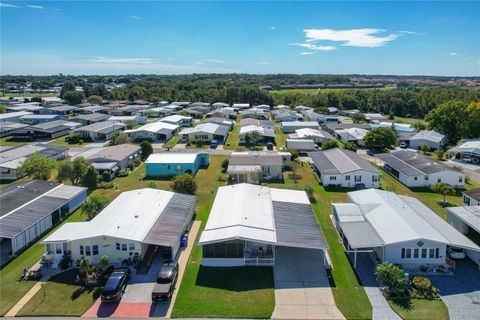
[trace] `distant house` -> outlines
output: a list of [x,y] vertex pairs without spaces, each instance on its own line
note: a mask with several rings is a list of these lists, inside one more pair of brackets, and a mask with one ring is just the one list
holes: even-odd
[[248,109],[250,108],[250,104],[248,103],[234,103],[232,106],[232,108],[239,110],[243,110]]
[[280,110],[275,110],[272,112],[274,117],[275,121],[280,122],[287,122],[302,121],[304,120],[304,116],[302,114],[292,111],[285,109],[278,109]]
[[211,123],[219,125],[225,126],[230,130],[232,130],[234,126],[235,122],[231,120],[226,119],[221,117],[213,117],[209,118],[205,118],[202,122],[203,123]]
[[29,127],[29,125],[15,122],[0,122],[0,137],[3,137],[8,136],[15,132],[15,131],[25,129]]
[[228,128],[225,126],[212,123],[201,123],[196,126],[192,128],[186,128],[182,130],[179,134],[182,136],[181,140],[185,142],[211,142],[212,140],[216,140],[222,143],[225,142],[228,135]]
[[70,135],[79,134],[85,139],[96,141],[99,140],[109,140],[115,133],[123,131],[125,128],[125,124],[119,122],[113,121],[104,121],[96,123],[90,125],[75,129],[70,132]]
[[15,104],[7,106],[6,107],[6,111],[9,112],[13,112],[24,111],[31,112],[35,114],[42,114],[43,110],[45,110],[45,108],[40,105],[40,104],[36,102],[34,103],[27,103]]
[[374,123],[384,122],[385,121],[389,119],[383,115],[379,113],[365,113],[364,116],[366,121]]
[[168,116],[174,113],[175,112],[171,109],[170,109],[163,106],[162,107],[158,107],[147,109],[146,109],[139,111],[139,114],[141,114],[148,117],[163,117]]
[[101,113],[87,113],[89,114],[85,114],[79,115],[72,120],[74,120],[79,122],[83,124],[84,125],[88,125],[93,124],[98,122],[107,121],[110,117],[109,115]]
[[228,103],[220,102],[215,102],[217,103],[213,103],[212,106],[215,109],[223,108],[225,107],[229,107],[230,105]]
[[88,105],[90,106],[83,107],[79,110],[77,111],[84,113],[102,113],[107,114],[110,109],[110,108],[106,106],[92,105]]
[[146,161],[146,177],[170,177],[187,173],[194,175],[198,172],[199,169],[208,167],[209,163],[209,153],[205,152],[193,153],[161,152],[163,153],[159,153],[151,154]]
[[314,141],[313,139],[287,139],[286,142],[286,149],[299,152],[300,153],[306,153],[306,152],[318,150],[318,146],[317,145]]
[[140,111],[148,109],[148,105],[141,104],[143,105],[128,105],[120,107],[116,109],[112,109],[108,112],[113,116],[131,116],[140,113]]
[[294,110],[303,114],[304,113],[313,112],[314,108],[301,105],[294,107]]
[[424,130],[418,132],[409,139],[409,147],[413,149],[419,149],[424,144],[431,149],[441,149],[445,145],[447,141],[446,136],[433,130]]
[[402,150],[379,154],[375,156],[384,161],[383,169],[408,187],[427,187],[437,183],[445,183],[457,188],[464,188],[465,175],[461,172],[444,164],[434,160],[429,157],[413,151]]
[[212,114],[216,117],[220,117],[233,120],[236,120],[238,115],[237,110],[231,107],[226,107],[219,109],[215,110]]
[[336,130],[341,130],[353,128],[363,129],[367,130],[371,130],[371,126],[369,124],[363,123],[355,124],[357,123],[327,123],[321,126],[324,128],[332,134],[334,134]]
[[350,188],[380,188],[380,171],[371,165],[369,162],[350,150],[334,148],[329,150],[314,152],[309,152],[308,155],[313,161],[312,167],[324,186],[338,186]]
[[248,109],[240,111],[241,118],[246,119],[251,119],[268,120],[269,118],[269,112],[264,110],[265,109],[251,108],[253,109]]
[[338,139],[344,143],[353,142],[359,146],[365,146],[364,139],[368,132],[369,131],[365,129],[352,127],[352,128],[343,129],[335,130],[334,132]]
[[371,123],[369,124],[370,128],[389,128],[395,131],[397,134],[405,132],[414,132],[417,130],[410,124],[398,123],[390,122],[386,121],[388,122]]
[[153,141],[158,141],[163,142],[167,141],[173,137],[178,131],[179,127],[176,125],[164,122],[159,121],[155,121],[146,124],[141,127],[124,131],[132,139],[138,141],[145,139]]
[[457,159],[463,160],[464,162],[475,163],[480,163],[480,139],[478,140],[467,140],[460,144],[448,150],[447,154],[451,155]]
[[281,129],[283,133],[292,133],[296,131],[294,130],[305,128],[307,128],[319,130],[320,128],[319,124],[316,122],[312,122],[294,121],[291,121],[287,122],[282,122],[281,125]]
[[308,128],[301,128],[303,129],[298,129],[293,133],[289,134],[289,139],[312,139],[316,144],[320,144],[327,140],[335,140],[335,138],[327,132],[323,130],[320,130]]
[[0,180],[16,180],[24,176],[17,173],[17,169],[20,167],[21,163],[37,152],[43,156],[51,158],[55,160],[62,159],[67,156],[67,148],[53,146],[46,144],[27,144],[2,151],[0,159]]
[[[357,252],[373,251],[380,262],[399,264],[407,271],[417,273],[423,266],[428,265],[435,270],[450,268],[448,261],[447,247],[456,247],[463,248],[469,256],[472,252],[478,255],[480,248],[416,198],[376,189],[368,189],[347,193],[347,203],[333,203],[333,216],[335,225],[348,252],[353,255],[353,266],[357,267]],[[474,262],[480,263],[479,259]]]
[[49,122],[62,119],[61,118],[61,116],[56,114],[30,114],[32,115],[27,115],[19,117],[18,121],[25,124],[35,125],[37,124]]
[[45,245],[45,257],[53,260],[55,266],[60,261],[65,253],[69,252],[74,262],[84,257],[94,264],[99,264],[102,256],[108,256],[110,263],[116,266],[121,266],[126,259],[143,259],[155,251],[166,259],[173,260],[177,257],[180,247],[181,238],[187,230],[195,211],[195,196],[175,193],[157,189],[146,188],[123,192],[89,222],[69,222],[64,224],[41,242]]
[[175,101],[177,102],[172,102],[171,105],[176,105],[180,107],[182,108],[180,109],[183,109],[189,107],[191,104],[191,102],[185,101]]
[[62,105],[60,106],[50,107],[45,109],[43,112],[45,114],[53,114],[61,116],[62,118],[66,118],[70,115],[74,114],[75,113],[82,109],[80,109],[74,106],[66,105]]
[[[81,124],[77,122],[62,120],[56,120],[54,121],[42,123],[28,127],[20,131],[24,131],[23,135],[27,135],[33,138],[43,138],[54,139],[62,136],[67,135],[73,130],[81,126]],[[18,136],[20,132],[17,131],[16,135]]]
[[188,127],[192,125],[192,117],[187,117],[179,115],[172,115],[163,118],[157,121],[168,123],[171,124],[176,125],[179,127]]
[[140,146],[131,144],[122,144],[118,145],[99,148],[93,148],[77,155],[74,157],[83,157],[91,162],[93,166],[98,172],[102,176],[104,172],[108,172],[110,174],[110,178],[114,178],[120,170],[126,169],[130,163],[132,163],[140,156],[141,150]]
[[48,231],[59,222],[63,220],[80,206],[87,197],[87,188],[73,186],[42,180],[35,180],[23,183],[16,183],[3,188],[0,197],[0,234],[2,253],[2,265],[6,262],[5,257],[15,255],[26,248],[37,239]]
[[129,115],[127,116],[112,116],[107,120],[111,121],[120,122],[124,124],[128,124],[130,122],[136,125],[139,125],[144,124],[147,122],[147,118],[145,116],[139,115]]
[[351,110],[338,110],[339,115],[344,116],[351,117],[353,114],[358,113],[361,111],[357,109],[353,109]]
[[[243,126],[240,128],[239,135],[239,140],[240,144],[245,144],[249,138],[246,137],[248,136],[255,132],[259,134],[261,138],[260,140],[255,142],[255,144],[265,144],[270,142],[274,143],[275,141],[275,134],[274,129],[255,125],[246,125],[248,126]],[[250,138],[250,141],[247,142],[252,143],[253,143]]]
[[227,172],[229,175],[229,182],[233,184],[240,183],[247,183],[258,184],[264,180],[279,180],[283,179],[283,168],[284,162],[281,154],[274,152],[233,152],[229,161]]
[[304,112],[303,114],[306,121],[312,121],[317,122],[322,124],[327,123],[337,123],[339,122],[337,117],[335,116],[328,115],[315,113],[316,112]]
[[268,187],[249,184],[237,184],[218,188],[205,228],[201,234],[199,243],[202,248],[202,265],[206,267],[266,266],[271,266],[275,265],[276,252],[287,246],[291,251],[300,248],[304,250],[314,250],[324,259],[327,248],[325,240],[313,212],[307,195],[304,191],[269,188]]
[[474,189],[462,192],[463,198],[462,197],[462,202],[464,206],[480,206],[480,188],[476,189]]
[[275,125],[272,121],[268,120],[261,120],[253,119],[247,118],[249,119],[241,119],[240,122],[240,127],[242,127],[252,125],[259,126],[271,129],[275,129]]

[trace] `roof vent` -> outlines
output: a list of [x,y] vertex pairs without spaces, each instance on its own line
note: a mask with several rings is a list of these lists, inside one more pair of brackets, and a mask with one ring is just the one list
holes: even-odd
[[120,229],[120,226],[117,225],[117,229]]
[[139,215],[135,215],[134,218],[139,218]]

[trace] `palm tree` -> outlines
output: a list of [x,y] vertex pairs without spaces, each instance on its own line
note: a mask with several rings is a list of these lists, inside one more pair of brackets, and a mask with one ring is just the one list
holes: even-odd
[[102,270],[106,270],[110,265],[109,260],[109,256],[105,255],[103,255],[100,260],[100,265],[102,269]]
[[384,262],[384,263],[377,265],[375,269],[375,273],[376,279],[381,285],[386,287],[389,292],[394,293],[405,291],[407,286],[407,282],[405,278],[404,271],[399,267],[390,263]]
[[90,263],[86,257],[82,257],[79,264],[79,272],[81,276],[84,276],[85,280],[87,275],[90,270]]

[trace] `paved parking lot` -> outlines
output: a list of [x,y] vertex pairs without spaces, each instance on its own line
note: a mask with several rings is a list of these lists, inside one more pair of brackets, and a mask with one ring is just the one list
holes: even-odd
[[343,315],[336,306],[326,272],[323,266],[323,256],[320,250],[301,249],[297,248],[277,247],[275,255],[274,277],[275,287],[275,297],[276,303],[274,311],[272,315],[272,319],[345,319]]
[[455,274],[451,276],[429,276],[435,287],[439,289],[443,300],[447,306],[449,311],[450,320],[463,320],[480,319],[480,273],[479,266],[474,263],[469,259],[464,260],[457,260],[456,265]]

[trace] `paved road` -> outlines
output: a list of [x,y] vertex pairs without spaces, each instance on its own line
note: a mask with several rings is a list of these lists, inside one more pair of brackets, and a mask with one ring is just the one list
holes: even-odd
[[301,249],[297,248],[277,247],[276,252],[274,271],[275,291],[275,297],[276,303],[274,311],[272,315],[272,319],[345,319],[343,315],[336,306],[326,272],[323,266],[323,256],[320,250]]
[[367,253],[358,253],[357,256],[357,268],[356,270],[359,277],[372,306],[372,320],[401,320],[397,313],[392,310],[387,301],[378,287],[373,271],[374,271],[374,267],[373,263],[369,257]]
[[437,276],[429,276],[434,286],[439,289],[443,300],[447,306],[449,311],[450,320],[463,320],[480,319],[480,273],[479,266],[474,263],[469,259],[464,260],[457,260],[455,272],[453,276],[447,276],[443,275]]

